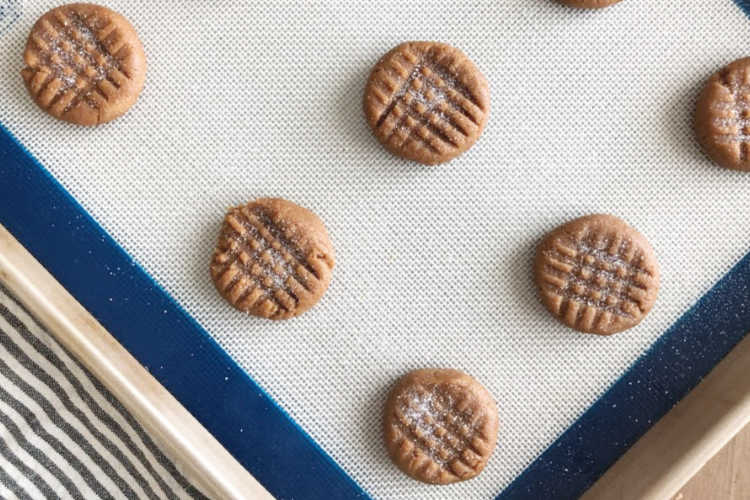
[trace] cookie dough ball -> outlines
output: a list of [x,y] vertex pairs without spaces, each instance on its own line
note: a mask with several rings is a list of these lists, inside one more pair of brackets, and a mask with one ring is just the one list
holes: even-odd
[[617,3],[622,0],[559,0],[563,3],[571,7],[592,9],[603,8]]
[[717,164],[727,169],[750,171],[750,58],[744,58],[731,63],[710,77],[699,97],[695,115],[695,129],[698,141],[708,156]]
[[134,28],[125,17],[105,7],[91,4],[75,3],[55,8],[44,14],[32,28],[24,53],[25,67],[21,73],[29,93],[38,106],[54,117],[81,125],[95,125],[113,120],[126,112],[136,101],[144,85],[146,69],[146,61],[143,47]]
[[482,471],[495,448],[498,430],[498,414],[496,405],[490,393],[474,378],[460,371],[449,369],[419,369],[411,372],[400,378],[391,391],[385,406],[384,419],[385,444],[394,463],[404,472],[415,479],[428,483],[447,484],[474,478]]
[[260,317],[274,319],[286,319],[300,315],[318,302],[329,286],[335,261],[334,249],[322,221],[312,212],[287,200],[271,198],[262,198],[237,207],[230,208],[225,218],[210,267],[211,276],[218,291],[230,304],[241,311]]
[[534,269],[535,279],[543,303],[554,316],[568,326],[583,332],[607,335],[622,331],[637,325],[649,312],[657,297],[659,286],[659,270],[654,251],[644,236],[621,219],[611,215],[596,214],[582,217],[566,223],[549,233],[538,246]]
[[374,67],[367,83],[364,98],[364,110],[366,118],[375,136],[388,151],[400,157],[430,165],[447,162],[471,148],[481,134],[488,120],[490,105],[488,82],[476,66],[462,51],[446,44],[435,42],[406,42],[396,47],[383,56]]

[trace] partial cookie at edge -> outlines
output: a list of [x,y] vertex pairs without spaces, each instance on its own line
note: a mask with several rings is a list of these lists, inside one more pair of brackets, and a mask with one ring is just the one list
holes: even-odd
[[622,0],[558,0],[562,3],[568,6],[576,8],[596,9],[601,8],[607,7],[616,4]]
[[717,164],[727,169],[750,171],[750,58],[743,58],[729,64],[711,76],[705,85],[697,101],[694,124],[697,140],[707,155]]

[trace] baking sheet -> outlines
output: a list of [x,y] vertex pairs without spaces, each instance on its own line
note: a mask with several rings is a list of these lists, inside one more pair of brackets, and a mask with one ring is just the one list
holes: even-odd
[[[46,117],[29,99],[18,74],[25,37],[36,18],[55,3],[25,2],[21,18],[0,36],[3,93],[0,97],[0,119],[111,233],[368,492],[381,498],[484,498],[498,493],[634,361],[662,332],[747,251],[750,222],[739,207],[746,198],[750,176],[715,168],[700,154],[690,131],[691,106],[706,76],[742,53],[750,34],[744,14],[729,0],[670,5],[634,0],[597,12],[576,12],[545,0],[490,2],[377,2],[257,3],[229,2],[218,5],[173,2],[158,6],[133,0],[107,3],[130,18],[142,36],[150,64],[145,91],[130,113],[116,122],[93,129],[78,128]],[[370,135],[361,112],[361,93],[370,67],[389,47],[408,39],[438,39],[464,49],[490,80],[493,107],[483,136],[471,151],[447,166],[425,167],[391,158]],[[662,268],[662,291],[654,310],[638,328],[613,338],[584,337],[559,326],[536,300],[530,269],[534,246],[541,234],[567,219],[590,212],[610,212],[625,218],[652,240]],[[208,278],[208,262],[224,209],[254,196],[283,196],[317,211],[328,227],[338,255],[332,286],[319,306],[298,319],[278,324],[242,316],[221,302]],[[438,365],[463,369],[480,379],[497,398],[501,416],[500,444],[483,475],[469,483],[430,489],[404,477],[387,460],[380,434],[380,409],[391,381],[409,368]]]

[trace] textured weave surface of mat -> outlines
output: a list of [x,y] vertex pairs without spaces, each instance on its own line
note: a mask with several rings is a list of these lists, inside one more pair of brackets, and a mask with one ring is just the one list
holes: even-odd
[[[19,19],[0,29],[0,120],[125,247],[367,491],[380,498],[487,498],[500,492],[726,271],[749,250],[750,221],[745,212],[750,176],[714,167],[699,150],[690,127],[695,99],[708,75],[745,52],[750,44],[750,21],[731,0],[672,2],[629,0],[596,12],[572,10],[548,0],[509,0],[502,2],[321,2],[300,4],[289,2],[161,3],[121,0],[106,5],[130,18],[144,43],[149,65],[144,92],[126,116],[94,129],[75,127],[49,117],[30,100],[20,75],[24,42],[36,18],[55,4],[47,1],[24,1]],[[386,51],[404,40],[441,40],[463,49],[490,81],[492,108],[486,130],[471,150],[447,165],[427,167],[393,158],[372,136],[362,112],[362,94],[370,69]],[[663,276],[660,295],[651,313],[633,330],[608,338],[582,335],[558,324],[537,300],[531,269],[536,242],[548,231],[577,215],[615,213],[643,233],[655,248]],[[208,266],[225,209],[259,196],[283,196],[317,213],[327,226],[338,256],[331,286],[319,305],[300,317],[279,324],[242,315],[223,302],[212,286]],[[500,416],[499,446],[480,477],[439,489],[406,478],[388,460],[381,435],[381,408],[391,383],[407,370],[426,366],[456,367],[476,377],[497,399]]]

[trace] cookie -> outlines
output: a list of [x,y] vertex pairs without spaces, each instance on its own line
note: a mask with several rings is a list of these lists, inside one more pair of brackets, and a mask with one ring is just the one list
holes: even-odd
[[230,208],[225,217],[210,267],[211,276],[218,291],[229,303],[239,310],[260,317],[274,319],[284,319],[298,316],[316,304],[325,292],[330,282],[335,259],[334,250],[323,223],[314,213],[287,200],[270,198],[262,198],[237,207]]
[[390,152],[400,157],[429,165],[447,162],[469,149],[479,138],[488,120],[490,105],[488,81],[463,52],[446,44],[435,42],[406,42],[389,51],[374,67],[367,83],[364,96],[364,114],[375,136]]
[[419,369],[411,372],[400,378],[391,391],[385,406],[384,419],[384,434],[387,450],[395,464],[408,475],[420,481],[436,484],[448,484],[473,478],[482,471],[495,448],[498,430],[498,416],[496,404],[488,391],[474,378],[460,371],[448,369]]
[[144,85],[146,66],[144,50],[133,26],[121,15],[105,7],[91,4],[76,3],[61,6],[48,11],[35,23],[27,40],[24,55],[25,67],[21,73],[27,88],[37,105],[56,118],[82,125],[94,125],[110,121],[125,113],[136,101]]
[[607,335],[622,331],[638,324],[651,309],[657,297],[660,275],[654,252],[646,238],[622,220],[612,215],[588,215],[566,223],[549,233],[538,246],[534,269],[535,278],[542,301],[552,314],[566,325],[583,332]]
[[744,58],[735,61],[711,76],[699,97],[695,115],[695,129],[698,141],[708,156],[719,165],[729,169],[750,171],[750,58]]
[[622,0],[559,0],[563,3],[571,7],[580,8],[584,8],[593,9],[606,7],[617,3]]

